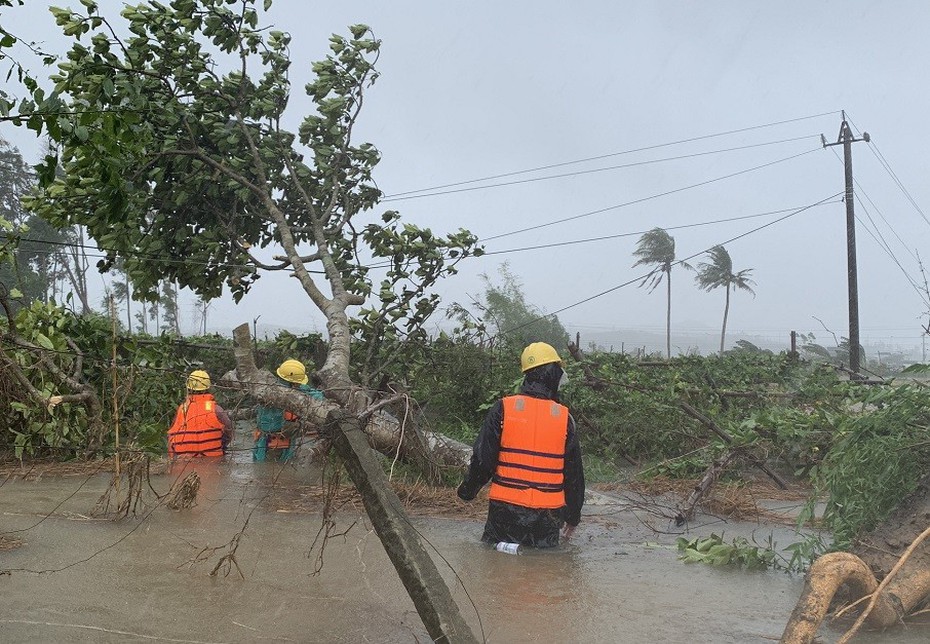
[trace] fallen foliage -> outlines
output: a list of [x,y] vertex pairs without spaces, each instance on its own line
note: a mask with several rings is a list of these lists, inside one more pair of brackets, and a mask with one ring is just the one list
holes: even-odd
[[[718,482],[708,493],[701,503],[703,510],[709,514],[737,520],[794,524],[796,520],[794,513],[787,513],[761,506],[762,501],[781,501],[794,504],[802,504],[809,498],[810,490],[798,485],[792,485],[785,491],[767,479],[759,479],[739,482]],[[596,489],[614,493],[628,491],[650,497],[667,496],[683,500],[699,482],[697,478],[675,479],[667,477],[655,477],[649,479],[597,485]]]
[[[410,515],[420,516],[452,517],[466,519],[483,519],[487,511],[487,492],[485,491],[471,503],[466,503],[457,498],[454,488],[432,486],[421,482],[412,483],[392,481],[390,485]],[[326,489],[318,485],[277,486],[267,501],[269,509],[279,512],[310,513],[319,511],[327,493]],[[343,485],[333,491],[332,504],[344,510],[353,508],[363,513],[361,498],[353,486]]]
[[0,535],[0,552],[13,550],[22,546],[23,545],[23,541],[17,538],[8,536]]

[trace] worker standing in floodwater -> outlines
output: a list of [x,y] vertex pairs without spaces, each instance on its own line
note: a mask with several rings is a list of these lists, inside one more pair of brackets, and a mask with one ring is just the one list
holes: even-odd
[[202,370],[195,370],[188,376],[186,384],[187,396],[184,402],[178,407],[174,421],[168,432],[168,447],[169,455],[172,459],[180,456],[203,457],[222,457],[233,435],[233,425],[227,413],[218,405],[210,392],[211,382],[209,374]]
[[491,482],[488,513],[482,541],[494,544],[504,543],[543,548],[559,546],[560,534],[567,541],[579,523],[584,499],[585,486],[580,446],[576,435],[574,422],[567,407],[559,403],[559,389],[566,381],[561,359],[553,346],[538,341],[526,347],[520,361],[524,379],[519,394],[502,398],[489,410],[474,445],[469,469],[456,494],[463,500],[471,502],[486,483]]
[[[265,461],[269,452],[277,453],[279,461],[288,461],[293,455],[297,446],[298,416],[291,411],[259,405],[256,410],[253,452],[253,461],[260,462]],[[275,372],[282,385],[305,393],[317,400],[323,400],[324,396],[321,391],[310,386],[305,364],[295,359],[288,359],[281,363]]]

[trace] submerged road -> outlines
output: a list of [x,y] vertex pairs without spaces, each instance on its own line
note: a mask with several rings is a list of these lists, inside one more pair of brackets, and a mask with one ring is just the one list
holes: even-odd
[[[0,598],[0,640],[6,644],[25,642],[140,642],[217,643],[250,642],[427,642],[428,636],[378,540],[356,508],[347,505],[338,512],[335,533],[349,532],[326,543],[321,573],[313,575],[319,548],[312,548],[322,523],[320,513],[278,512],[269,498],[288,486],[318,483],[319,469],[254,463],[238,462],[197,466],[203,483],[196,508],[178,512],[165,507],[141,506],[138,516],[116,521],[90,517],[90,512],[109,483],[108,476],[45,478],[35,481],[9,480],[0,487],[0,531],[23,541],[23,546],[0,553]],[[802,587],[801,578],[773,571],[751,572],[679,562],[673,534],[657,534],[642,522],[651,519],[623,501],[602,497],[590,505],[571,545],[559,550],[512,556],[479,544],[482,523],[473,519],[414,519],[474,633],[492,643],[533,642],[609,642],[736,643],[777,641]],[[716,523],[696,529],[690,536],[754,534],[761,544],[773,528],[744,523]],[[882,634],[865,633],[856,641],[907,644],[928,641],[928,626]],[[233,568],[228,576],[209,574],[245,521],[249,520],[235,556],[244,578]],[[152,477],[154,489],[165,492],[175,477],[164,475]],[[789,532],[775,530],[780,547],[793,541]],[[823,629],[824,642],[833,642],[843,631]]]

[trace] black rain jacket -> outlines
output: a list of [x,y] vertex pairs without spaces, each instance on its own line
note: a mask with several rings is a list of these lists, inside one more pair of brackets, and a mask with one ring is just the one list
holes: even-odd
[[[490,499],[487,522],[481,540],[489,543],[508,542],[537,547],[553,547],[559,545],[559,534],[563,521],[573,526],[578,525],[584,500],[585,485],[580,446],[576,435],[574,419],[569,415],[568,431],[566,441],[564,473],[564,484],[566,504],[563,508],[554,510],[528,508]],[[499,399],[488,412],[474,445],[469,469],[457,492],[459,497],[466,501],[474,499],[480,489],[490,481],[497,467],[503,423],[503,403]],[[543,399],[557,399],[548,387],[542,382],[524,382],[520,394]]]

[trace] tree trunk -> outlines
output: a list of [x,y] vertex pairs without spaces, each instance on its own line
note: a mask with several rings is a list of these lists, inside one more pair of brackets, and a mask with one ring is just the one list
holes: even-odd
[[237,386],[248,390],[253,397],[263,402],[305,414],[321,426],[321,433],[332,438],[334,448],[342,459],[349,474],[362,497],[368,516],[433,641],[449,643],[478,641],[461,615],[446,584],[432,560],[420,542],[416,531],[405,514],[400,501],[388,485],[381,468],[366,440],[359,417],[348,412],[343,406],[327,400],[319,401],[292,389],[281,387],[270,374],[259,371],[254,363],[248,324],[242,324],[234,330]]
[[[872,607],[864,621],[874,628],[892,627],[901,623],[902,618],[921,606],[930,593],[930,549],[928,537],[927,518],[930,514],[930,476],[921,482],[916,492],[902,502],[898,509],[864,536],[855,542],[851,553],[842,552],[825,554],[815,561],[805,579],[805,587],[780,639],[783,644],[807,644],[814,641],[818,630],[838,590],[845,585],[849,591],[844,598],[847,603],[873,596]],[[858,605],[860,610],[868,608],[865,601]],[[883,578],[881,585],[877,578]]]
[[124,274],[126,289],[125,296],[127,320],[127,334],[132,334],[131,298],[131,289],[128,274]]
[[[734,445],[734,439],[714,421],[683,400],[679,400],[679,406],[685,413],[701,423],[716,434],[728,445]],[[784,479],[770,468],[761,460],[755,457],[751,454],[747,454],[747,457],[753,465],[765,473],[783,490],[789,488]]]
[[180,338],[181,337],[180,320],[179,293],[179,289],[173,285],[169,285],[173,310],[173,325],[175,334]]
[[88,268],[83,227],[77,225],[77,244],[73,245],[70,250],[66,250],[63,254],[66,259],[63,264],[68,280],[71,284],[73,293],[76,293],[81,304],[81,315],[87,315],[92,310],[89,301],[86,275]]
[[87,273],[89,269],[89,263],[87,258],[86,239],[83,226],[78,226],[79,242],[79,246],[76,250],[75,255],[75,266],[76,280],[80,299],[81,299],[84,314],[89,314],[92,310],[89,299],[87,281]]
[[728,452],[720,458],[713,461],[698,484],[694,487],[688,498],[684,502],[675,518],[676,525],[680,526],[691,520],[695,509],[698,504],[720,477],[731,461],[739,455],[741,449],[738,447]]
[[[805,578],[805,586],[780,640],[781,644],[808,644],[812,642],[837,590],[844,584],[849,586],[851,595],[857,598],[874,592],[878,584],[868,566],[859,558],[848,553],[839,552],[824,554],[813,563]],[[875,617],[880,615],[885,619],[896,620],[898,616],[892,605],[883,603]]]
[[139,328],[140,332],[144,334],[148,334],[148,306],[144,300],[140,302],[141,311],[139,320],[140,324]]
[[725,342],[726,327],[727,323],[728,313],[730,302],[730,289],[729,285],[726,285],[726,300],[722,326],[720,349],[721,356],[724,352]]
[[667,344],[667,358],[670,359],[671,355],[670,327],[671,321],[671,270],[667,270],[667,338],[666,336]]

